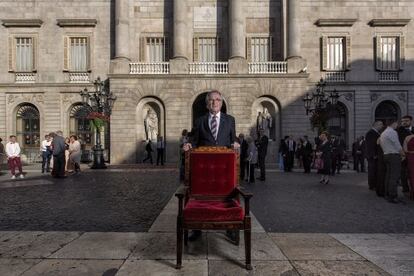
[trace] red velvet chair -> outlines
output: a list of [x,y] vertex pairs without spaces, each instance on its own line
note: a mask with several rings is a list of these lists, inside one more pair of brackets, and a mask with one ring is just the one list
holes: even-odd
[[[183,239],[186,246],[188,235],[188,231],[193,229],[202,230],[238,230],[244,230],[246,269],[251,270],[251,218],[249,212],[249,201],[253,194],[244,192],[238,185],[239,173],[239,154],[233,150],[223,147],[202,147],[186,152],[185,175],[185,185],[181,186],[175,194],[179,200],[177,223],[177,260],[176,269],[182,268]],[[240,205],[239,198],[240,194],[244,199],[244,208]],[[239,235],[237,235],[237,245],[238,243]]]

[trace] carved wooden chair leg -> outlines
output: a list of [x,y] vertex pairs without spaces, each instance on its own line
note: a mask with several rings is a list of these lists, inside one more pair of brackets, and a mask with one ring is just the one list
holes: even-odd
[[182,265],[182,261],[183,245],[183,229],[181,225],[180,219],[178,219],[177,222],[177,260],[176,269],[181,269]]
[[188,244],[188,235],[189,231],[188,230],[184,230],[184,245],[187,246]]
[[247,228],[244,232],[245,248],[246,266],[246,270],[252,270],[251,261],[251,232],[250,228],[248,231]]

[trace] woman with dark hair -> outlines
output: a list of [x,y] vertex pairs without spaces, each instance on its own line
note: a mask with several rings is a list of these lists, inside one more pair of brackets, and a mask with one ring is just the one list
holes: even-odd
[[75,173],[76,173],[80,172],[80,168],[81,150],[81,146],[79,141],[78,140],[76,135],[71,135],[70,137],[69,152],[70,154],[69,159],[74,168]]
[[316,154],[318,158],[320,158],[321,162],[318,173],[322,174],[320,181],[320,183],[324,184],[328,184],[329,182],[329,178],[331,167],[332,158],[331,157],[331,146],[328,138],[329,136],[328,132],[324,131],[319,135],[320,142],[317,148],[317,152]]

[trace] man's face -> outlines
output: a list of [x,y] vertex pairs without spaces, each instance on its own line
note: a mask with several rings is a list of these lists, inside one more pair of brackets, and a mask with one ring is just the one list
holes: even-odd
[[216,93],[211,93],[209,96],[207,106],[208,110],[213,114],[218,114],[216,113],[220,112],[222,105],[222,99],[220,94]]
[[382,130],[384,128],[384,124],[381,122],[382,123],[378,123],[377,128],[378,131]]
[[402,118],[401,121],[401,125],[404,127],[410,127],[411,125],[411,120],[408,118]]
[[10,140],[13,144],[14,143],[16,142],[16,137],[11,137]]
[[395,122],[391,124],[391,126],[394,130],[395,129],[398,127],[398,122]]

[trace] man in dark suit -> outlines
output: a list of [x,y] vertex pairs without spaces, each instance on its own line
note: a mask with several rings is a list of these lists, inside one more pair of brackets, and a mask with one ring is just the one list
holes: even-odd
[[302,147],[303,147],[302,152],[302,158],[304,169],[304,173],[310,173],[311,171],[311,165],[313,149],[311,144],[308,139],[308,136],[304,136],[304,141]]
[[366,137],[362,136],[358,139],[358,142],[356,146],[356,154],[357,164],[356,169],[357,167],[357,172],[365,172],[365,138]]
[[345,142],[340,136],[338,137],[332,134],[331,138],[332,152],[332,167],[331,174],[334,175],[336,171],[339,175],[342,164],[342,160],[346,145],[345,146]]
[[[412,116],[408,115],[401,117],[401,126],[397,128],[397,131],[401,145],[402,147],[406,137],[414,133],[414,131],[412,125]],[[408,169],[407,160],[405,157],[402,161],[401,166],[401,179],[400,183],[403,189],[403,192],[409,192],[408,179]]]
[[380,133],[384,126],[382,121],[376,121],[372,126],[372,128],[366,133],[365,137],[366,157],[368,161],[368,185],[370,190],[376,190],[377,186],[377,176],[378,150],[378,146],[377,141],[380,136]]
[[284,161],[285,166],[284,168],[285,172],[291,172],[294,164],[294,159],[296,148],[296,143],[292,138],[290,135],[286,140],[285,138],[285,145],[283,155],[285,162]]
[[269,140],[265,133],[264,129],[259,129],[259,137],[257,141],[258,157],[259,166],[260,170],[260,176],[258,179],[261,181],[265,181],[266,177],[265,168],[265,161],[267,153],[268,141]]
[[240,180],[243,181],[245,177],[246,168],[248,153],[248,144],[245,139],[243,133],[240,133],[238,137],[238,142],[240,145]]
[[66,149],[65,142],[62,131],[58,131],[55,133],[53,132],[48,135],[53,138],[52,142],[53,166],[52,172],[52,176],[56,178],[65,178],[65,162],[66,164],[65,157],[65,151]]
[[[240,145],[236,140],[235,121],[234,117],[221,112],[223,101],[221,93],[215,89],[207,93],[206,100],[207,108],[209,112],[195,121],[192,131],[191,130],[192,136],[191,143],[185,143],[182,150],[187,151],[193,147],[208,146],[221,146],[232,147],[237,150],[240,149]],[[189,237],[189,241],[196,241],[201,235],[201,230],[194,230]],[[236,234],[232,231],[228,231],[227,234],[232,241],[236,240]]]

